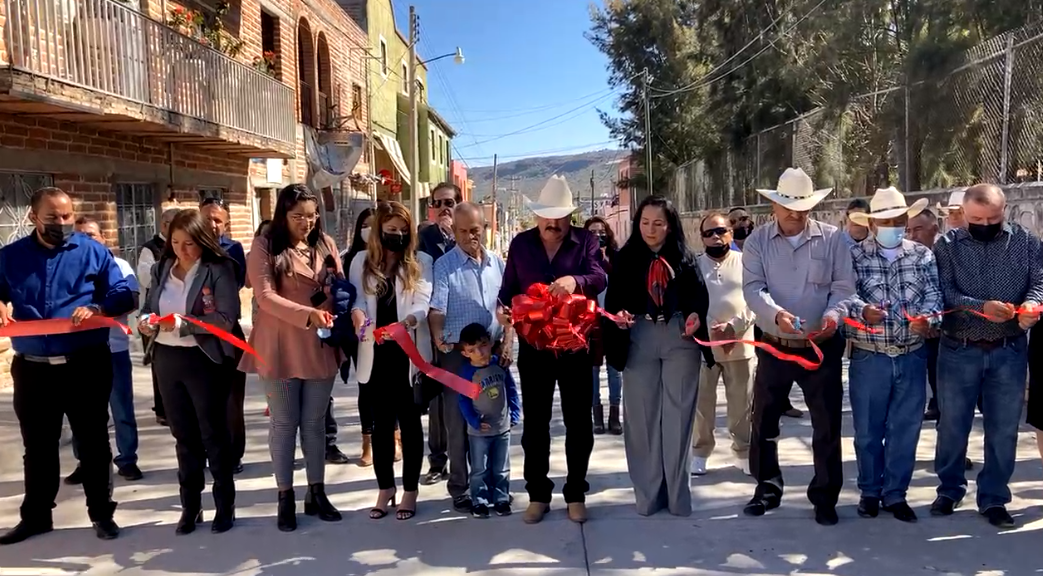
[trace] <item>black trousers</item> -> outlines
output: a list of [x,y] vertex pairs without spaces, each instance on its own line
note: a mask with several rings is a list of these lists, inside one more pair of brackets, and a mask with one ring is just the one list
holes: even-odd
[[233,474],[234,463],[231,436],[227,419],[231,393],[227,364],[215,364],[199,347],[183,347],[155,344],[153,362],[160,379],[159,384],[171,432],[175,439],[182,507],[189,510],[198,510],[201,505],[201,494],[205,485],[205,471],[208,462],[213,481],[213,498],[218,509],[230,508],[234,505],[235,493]]
[[591,410],[593,391],[589,383],[593,362],[588,352],[554,354],[549,351],[539,351],[524,342],[519,342],[518,364],[524,422],[522,441],[524,453],[524,477],[531,502],[549,503],[554,485],[549,478],[550,431],[554,394],[556,383],[560,395],[562,415],[566,429],[566,458],[568,470],[563,495],[567,503],[584,502],[589,486],[585,479],[594,442]]
[[109,401],[112,383],[111,354],[106,344],[81,349],[68,355],[64,364],[53,364],[31,360],[16,355],[10,368],[13,381],[13,408],[18,419],[24,448],[24,496],[20,511],[21,519],[33,523],[50,524],[60,481],[59,445],[63,424],[63,416],[67,416],[72,433],[78,442],[79,458],[89,517],[92,521],[111,519],[116,505],[110,498],[109,485],[112,458],[108,435]]
[[[430,469],[435,470],[448,470],[447,491],[453,499],[470,495],[469,460],[469,449],[467,425],[459,406],[459,394],[450,388],[439,385],[442,390],[431,400],[429,412],[429,423],[428,440]],[[457,375],[464,360],[459,350],[454,350],[448,354],[437,352],[437,366]],[[436,452],[436,446],[440,448],[441,452]]]
[[[750,460],[752,476],[757,480],[757,496],[772,494],[782,497],[784,484],[778,458],[779,422],[787,403],[785,399],[794,381],[802,389],[811,417],[813,432],[812,448],[815,474],[807,490],[808,499],[816,506],[835,506],[843,483],[841,447],[842,402],[843,398],[842,365],[845,343],[842,337],[836,336],[820,345],[824,358],[823,363],[817,370],[809,371],[792,362],[781,360],[761,350],[757,350],[757,367],[754,382]],[[814,359],[810,349],[787,349],[782,351]]]
[[230,386],[226,417],[229,430],[230,440],[231,461],[236,464],[242,461],[245,453],[246,438],[245,421],[245,396],[247,375],[238,370],[238,361],[229,361],[225,366],[227,380]]
[[417,491],[423,462],[424,434],[421,418],[421,408],[418,404],[409,378],[410,366],[409,360],[396,343],[389,341],[376,346],[372,375],[369,382],[360,386],[371,388],[374,414],[374,428],[372,434],[373,466],[380,490],[395,488],[394,469],[395,437],[396,421],[401,434],[403,459],[402,464],[402,486],[405,491]]

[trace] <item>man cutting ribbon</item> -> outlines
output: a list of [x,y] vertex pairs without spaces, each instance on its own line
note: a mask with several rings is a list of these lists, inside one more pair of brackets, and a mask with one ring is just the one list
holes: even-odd
[[[519,340],[519,369],[525,426],[521,443],[525,452],[524,475],[531,502],[523,517],[526,523],[539,523],[548,512],[554,483],[549,479],[550,425],[555,385],[560,382],[561,409],[566,429],[566,455],[568,474],[563,490],[570,520],[579,523],[586,522],[585,494],[589,488],[586,475],[594,439],[590,409],[593,393],[589,383],[593,363],[588,351],[558,352],[537,349],[523,340]],[[560,297],[579,292],[593,299],[606,287],[607,277],[600,264],[600,247],[597,238],[588,231],[571,225],[570,218],[577,208],[573,203],[573,196],[565,179],[556,175],[549,179],[536,202],[530,205],[537,218],[537,227],[518,234],[512,241],[499,295],[498,317],[504,326],[512,324],[507,309],[514,296],[525,293],[533,283],[548,283],[550,294]]]
[[843,338],[835,333],[845,312],[844,302],[856,291],[850,251],[837,227],[809,219],[809,212],[833,190],[815,190],[812,181],[800,168],[789,168],[781,176],[776,190],[757,190],[772,202],[776,222],[755,229],[745,243],[743,258],[743,288],[745,300],[756,315],[762,341],[788,353],[811,357],[813,349],[807,336],[812,333],[823,355],[821,365],[812,370],[793,362],[784,361],[758,348],[758,364],[755,376],[750,459],[751,471],[758,483],[755,494],[743,511],[749,516],[759,516],[779,506],[784,486],[778,459],[779,422],[788,390],[794,381],[802,388],[813,420],[814,477],[808,489],[808,498],[814,504],[817,523],[833,526],[838,520],[835,507],[843,481],[841,454],[842,378]]
[[962,204],[966,225],[949,231],[934,247],[946,310],[961,309],[943,317],[938,367],[939,416],[935,468],[940,484],[930,512],[935,516],[951,515],[966,494],[965,456],[976,401],[981,394],[986,460],[977,478],[977,508],[994,527],[1013,528],[1014,521],[1004,506],[1012,500],[1008,484],[1015,466],[1019,420],[1023,409],[1028,360],[1026,331],[1038,322],[1043,293],[1043,252],[1038,238],[1016,223],[1005,222],[1005,194],[996,186],[981,183],[966,190]]
[[[52,514],[59,485],[60,468],[58,450],[63,414],[68,416],[73,435],[77,440],[88,514],[99,539],[115,539],[120,531],[112,516],[116,506],[108,494],[112,459],[107,427],[109,401],[113,375],[107,328],[58,335],[12,337],[15,354],[10,371],[14,382],[14,406],[23,439],[25,495],[20,510],[20,523],[0,538],[0,544],[11,544],[53,530]],[[74,326],[96,315],[117,317],[136,308],[132,291],[107,247],[74,230],[75,217],[71,198],[59,188],[41,188],[31,198],[29,217],[35,228],[33,233],[0,249],[0,327],[19,321],[70,318]]]
[[852,346],[849,374],[849,391],[855,431],[855,448],[858,465],[858,485],[861,495],[857,514],[865,518],[878,516],[880,505],[900,521],[916,522],[916,515],[906,502],[906,494],[913,472],[925,403],[928,350],[924,343],[930,331],[939,325],[942,300],[934,257],[930,249],[904,237],[907,223],[924,209],[928,201],[922,198],[909,207],[902,193],[892,187],[876,191],[869,205],[869,211],[848,215],[854,223],[867,227],[872,235],[851,248],[858,290],[848,303],[849,320],[864,323],[868,330],[848,324],[845,329]]

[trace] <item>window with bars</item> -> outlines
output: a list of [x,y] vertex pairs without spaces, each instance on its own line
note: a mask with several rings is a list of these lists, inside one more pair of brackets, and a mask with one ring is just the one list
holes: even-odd
[[53,186],[53,178],[49,175],[0,172],[0,247],[5,246],[31,233],[34,227],[28,217],[31,197],[38,188]]
[[154,185],[148,184],[119,183],[114,185],[117,210],[118,246],[121,257],[136,269],[140,246],[153,237],[157,231],[156,214],[156,197]]

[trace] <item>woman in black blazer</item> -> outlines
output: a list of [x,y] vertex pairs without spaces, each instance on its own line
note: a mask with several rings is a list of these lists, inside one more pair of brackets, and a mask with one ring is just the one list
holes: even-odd
[[[196,210],[182,210],[176,215],[169,228],[169,239],[162,257],[152,268],[151,289],[141,310],[140,332],[155,336],[146,352],[155,364],[159,390],[176,446],[182,515],[176,527],[176,534],[190,534],[202,520],[201,494],[205,484],[204,474],[208,461],[212,476],[215,513],[211,526],[212,533],[225,532],[233,526],[235,495],[231,438],[227,423],[227,406],[231,389],[222,364],[235,356],[235,348],[181,317],[193,318],[230,332],[238,318],[240,305],[235,263],[220,247],[209,226]],[[166,317],[172,314],[178,315],[155,324],[155,317]]]

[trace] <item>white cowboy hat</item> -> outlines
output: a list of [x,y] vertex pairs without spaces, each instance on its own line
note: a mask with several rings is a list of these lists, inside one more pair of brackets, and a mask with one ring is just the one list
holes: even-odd
[[947,204],[944,206],[939,202],[936,206],[939,212],[943,214],[948,214],[949,211],[953,209],[962,209],[962,205],[965,192],[963,191],[955,191],[950,194]]
[[539,217],[553,219],[563,218],[570,215],[579,208],[573,204],[573,195],[565,178],[555,174],[550,177],[535,201],[529,204],[529,208]]
[[784,173],[780,176],[776,190],[757,189],[757,192],[771,201],[791,210],[800,212],[809,211],[832,192],[832,188],[815,190],[811,179],[801,168],[787,168]]
[[878,220],[896,218],[905,215],[911,218],[922,212],[929,202],[925,197],[914,202],[912,206],[907,206],[904,195],[894,187],[883,189],[877,189],[870,201],[870,209],[869,213],[853,212],[848,216],[852,222],[862,226],[867,226],[870,219]]

